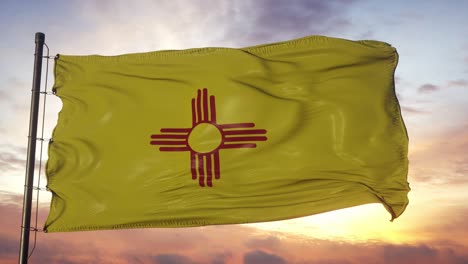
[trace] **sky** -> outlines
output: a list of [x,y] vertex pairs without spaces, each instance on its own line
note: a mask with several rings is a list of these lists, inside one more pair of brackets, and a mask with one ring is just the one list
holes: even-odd
[[[152,0],[13,1],[1,0],[0,6],[0,122],[0,264],[17,262],[19,245],[34,48],[34,33],[43,31],[51,54],[87,55],[92,54],[111,55],[159,50],[205,47],[243,47],[313,35],[321,35],[354,40],[369,39],[387,42],[396,48],[400,57],[395,76],[396,90],[409,136],[409,182],[412,190],[409,194],[410,203],[404,214],[393,222],[389,222],[390,217],[381,204],[370,204],[291,220],[245,225],[231,225],[176,229],[143,229],[66,233],[37,234],[37,245],[29,263],[120,263],[191,264],[195,263],[228,264],[235,263],[258,264],[439,263],[468,263],[468,148],[468,1],[459,0],[437,1],[331,0],[327,1],[311,0]],[[62,105],[58,98],[48,95],[44,131],[44,138],[49,138]],[[40,191],[38,228],[42,228],[49,207],[50,193]],[[43,70],[43,88],[47,75],[49,91],[53,81],[51,60],[48,74]],[[40,181],[39,186],[44,188],[47,181],[41,171]]]

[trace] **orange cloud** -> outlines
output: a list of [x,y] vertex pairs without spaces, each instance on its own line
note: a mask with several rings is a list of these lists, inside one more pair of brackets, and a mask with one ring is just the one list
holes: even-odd
[[410,153],[410,167],[412,178],[420,182],[430,182],[452,184],[464,184],[468,183],[468,157],[465,150],[468,149],[468,123],[463,123],[458,127],[444,132],[427,140],[419,146],[415,146],[415,150]]
[[448,84],[449,87],[456,86],[464,87],[468,87],[468,81],[463,79],[459,79],[459,80],[450,81]]
[[[38,242],[36,250],[31,259],[31,263],[100,263],[183,264],[208,263],[215,264],[256,263],[281,264],[292,263],[296,264],[315,263],[430,263],[464,263],[468,261],[468,241],[462,241],[446,240],[451,237],[436,234],[451,232],[461,232],[460,236],[468,236],[468,226],[462,216],[468,211],[459,212],[458,220],[452,225],[447,221],[432,222],[433,226],[428,224],[421,230],[407,230],[417,235],[425,235],[431,239],[413,244],[394,244],[377,241],[371,241],[355,243],[350,241],[317,239],[280,232],[266,231],[243,225],[212,226],[206,227],[175,229],[137,229],[44,234],[38,232]],[[19,227],[21,219],[20,201],[21,197],[3,193],[0,196],[4,202],[0,203],[2,229],[0,229],[0,263],[16,263],[19,243]],[[43,223],[46,211],[41,207],[39,223]],[[455,213],[451,210],[443,213]]]

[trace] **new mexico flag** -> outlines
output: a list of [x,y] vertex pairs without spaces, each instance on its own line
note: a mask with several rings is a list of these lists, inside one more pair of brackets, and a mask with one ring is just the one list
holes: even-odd
[[403,212],[408,202],[407,151],[408,140],[394,88],[394,73],[398,58],[396,50],[388,44],[376,41],[353,41],[317,36],[311,36],[300,39],[239,49],[225,48],[207,48],[163,51],[115,56],[61,56],[56,60],[54,91],[63,104],[49,149],[47,168],[48,187],[53,194],[50,211],[45,227],[47,232],[150,227],[177,227],[258,222],[294,218],[369,203],[382,203],[394,219]]

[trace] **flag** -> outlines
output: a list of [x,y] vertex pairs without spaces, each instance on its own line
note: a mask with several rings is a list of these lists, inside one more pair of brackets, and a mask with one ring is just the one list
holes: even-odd
[[408,204],[407,159],[408,139],[394,87],[394,72],[399,58],[395,48],[386,43],[375,41],[355,41],[319,36],[311,36],[299,39],[244,48],[202,48],[183,50],[171,50],[115,56],[60,56],[56,59],[54,91],[63,103],[50,145],[46,173],[48,182],[47,187],[52,193],[50,210],[44,229],[49,232],[152,227],[179,227],[260,222],[294,218],[370,203],[381,203],[391,215],[392,220],[402,214]]

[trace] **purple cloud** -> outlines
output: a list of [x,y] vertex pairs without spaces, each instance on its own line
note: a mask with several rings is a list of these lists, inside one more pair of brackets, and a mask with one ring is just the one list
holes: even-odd
[[[314,264],[340,264],[363,263],[363,252],[365,252],[366,263],[422,263],[427,264],[438,263],[455,264],[464,263],[468,260],[466,235],[468,225],[465,219],[467,210],[457,207],[440,214],[453,216],[449,218],[437,217],[438,221],[420,225],[417,230],[406,230],[408,235],[427,237],[436,237],[440,240],[427,239],[424,243],[416,245],[394,244],[382,242],[353,243],[339,240],[323,240],[304,237],[284,236],[280,239],[273,232],[262,238],[251,237],[255,234],[253,229],[237,225],[206,227],[201,228],[125,230],[47,234],[39,233],[37,248],[31,259],[31,263],[48,263],[53,264],[74,263],[109,263],[122,264],[126,263],[179,264],[192,264],[199,263],[222,264],[228,263],[263,264],[309,263]],[[13,263],[17,262],[19,241],[18,240],[19,224],[21,220],[21,205],[14,203],[4,203],[5,199],[15,201],[21,199],[19,194],[7,199],[8,194],[4,193],[0,203],[0,221],[3,227],[0,232],[0,263]],[[41,210],[39,223],[44,223],[45,211]],[[441,241],[442,235],[447,239]],[[260,247],[273,249],[259,249]]]
[[[12,145],[0,145],[0,173],[5,173],[15,171],[24,171],[26,164],[26,155],[27,149],[24,147],[19,147]],[[40,168],[39,167],[39,161],[40,160],[36,159],[36,169]],[[42,165],[45,166],[45,161],[43,161]]]
[[255,250],[257,251],[252,251],[245,254],[244,257],[244,264],[286,264],[287,262],[281,257],[280,256],[264,252],[265,251]]
[[345,13],[356,1],[346,0],[316,1],[306,0],[299,0],[292,3],[280,0],[260,0],[256,1],[239,1],[234,5],[230,6],[227,17],[240,17],[242,22],[229,25],[225,33],[226,38],[239,40],[243,45],[247,45],[278,41],[290,38],[294,38],[314,34],[328,34],[334,31],[343,29],[347,27],[351,24],[351,20],[345,16]]
[[161,254],[154,257],[155,262],[156,260],[155,264],[197,264],[189,258],[185,256],[177,254]]
[[456,254],[453,250],[447,249],[438,249],[432,248],[426,245],[422,244],[417,246],[407,245],[385,245],[383,248],[383,253],[384,263],[389,264],[411,264],[422,263],[427,264],[450,263],[457,264],[468,263],[468,255],[460,255]]
[[256,249],[260,248],[265,249],[272,250],[272,251],[278,248],[280,248],[280,241],[277,237],[271,236],[264,238],[256,238],[249,240],[245,243],[247,247]]
[[421,86],[420,86],[418,90],[419,92],[423,93],[427,93],[436,91],[440,90],[440,87],[432,84],[425,84]]
[[448,81],[445,85],[441,86],[439,86],[432,84],[429,83],[421,85],[418,89],[419,92],[422,93],[429,93],[434,92],[439,90],[443,87],[445,88],[452,87],[468,87],[468,81],[464,79],[460,79],[456,80]]
[[459,79],[459,80],[450,81],[448,84],[449,87],[457,86],[462,87],[468,87],[468,81],[463,79]]
[[413,107],[405,106],[401,106],[401,110],[403,111],[405,115],[408,114],[424,114],[428,112],[421,110],[420,110]]
[[350,264],[354,263],[346,260],[336,259],[324,259],[326,260],[322,260],[311,262],[309,263],[311,264]]
[[230,252],[223,252],[225,253],[220,253],[215,255],[212,260],[211,263],[212,264],[224,264],[232,257],[232,253]]
[[383,252],[385,263],[400,263],[410,261],[414,261],[414,259],[419,258],[427,259],[427,262],[437,256],[437,251],[425,245],[417,246],[403,246],[391,245],[387,245],[383,247]]
[[9,257],[14,254],[18,254],[17,253],[19,250],[19,245],[18,241],[6,236],[2,235],[0,235],[0,259],[4,259]]

